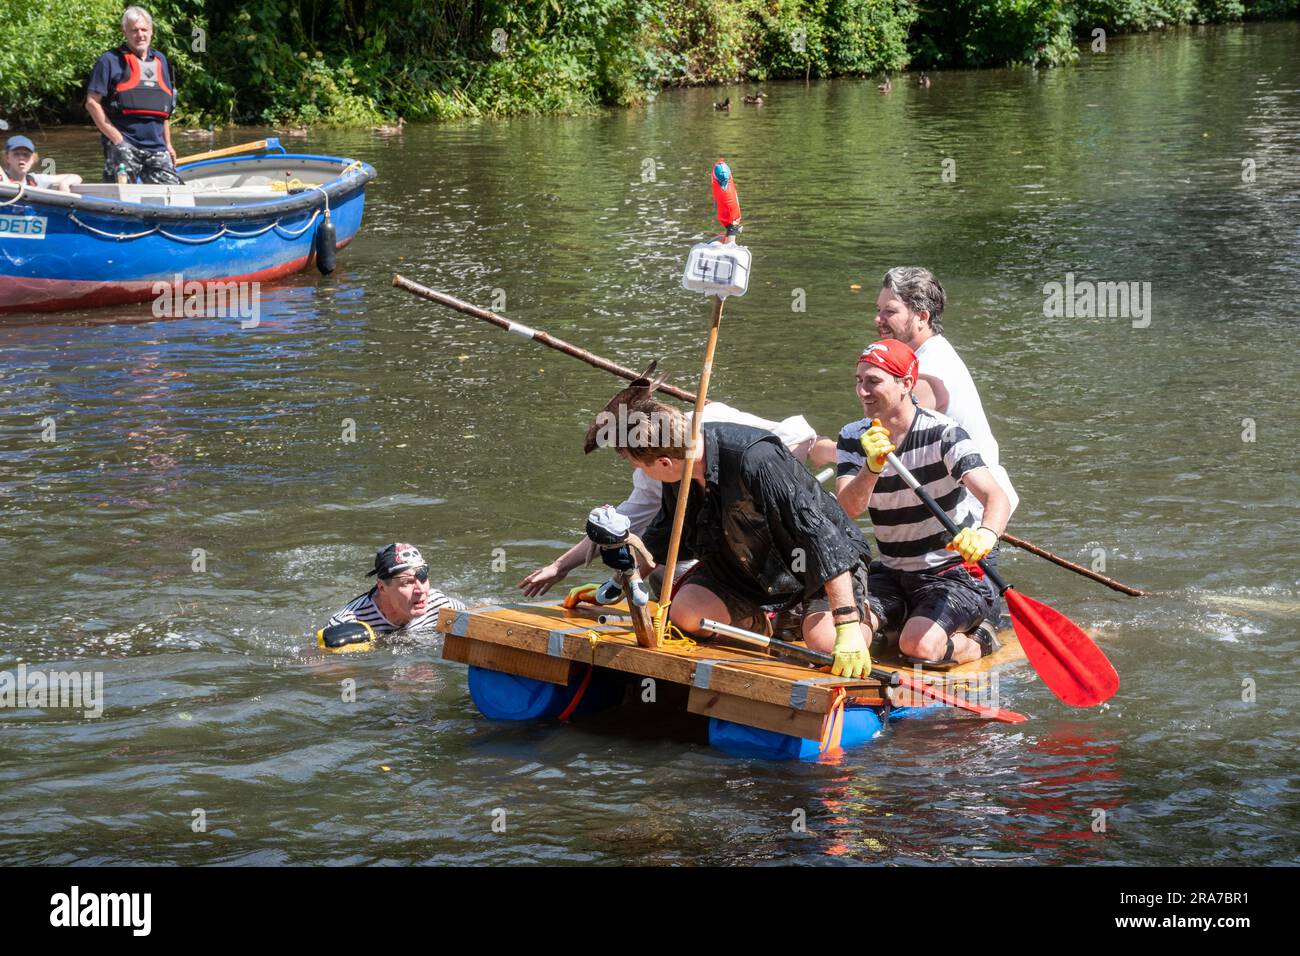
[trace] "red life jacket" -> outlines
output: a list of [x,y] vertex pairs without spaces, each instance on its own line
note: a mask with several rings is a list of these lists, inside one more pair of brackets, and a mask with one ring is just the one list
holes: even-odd
[[121,56],[128,76],[114,87],[110,103],[111,108],[120,115],[129,117],[136,116],[166,119],[174,112],[175,98],[173,91],[167,86],[162,56],[156,53],[147,61],[143,61],[124,47],[116,51]]

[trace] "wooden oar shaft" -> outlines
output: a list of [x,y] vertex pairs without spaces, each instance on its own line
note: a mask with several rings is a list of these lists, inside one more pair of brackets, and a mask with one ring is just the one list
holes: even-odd
[[261,150],[267,148],[269,141],[266,139],[187,156],[176,160],[175,166],[211,159]]
[[[392,284],[417,296],[490,323],[504,330],[541,343],[553,349],[576,358],[593,366],[629,380],[636,380],[641,373],[608,360],[539,329],[514,322],[494,312],[474,305],[449,294],[432,289],[399,275],[394,274]],[[695,394],[667,384],[660,384],[656,390],[681,400],[693,403],[697,401]]]
[[[769,650],[775,650],[813,666],[831,666],[833,662],[833,655],[756,633],[745,629],[704,618],[700,624],[700,631],[710,636],[731,638],[759,646]],[[869,674],[870,679],[879,681],[888,686],[897,686],[901,676],[872,667]]]
[[1016,547],[1103,584],[1117,591],[1133,596],[1149,596],[1151,592],[1132,587],[1061,557],[1028,541],[1008,533],[1003,533],[1002,540]]
[[[1024,722],[1027,718],[1022,714],[1004,709],[971,703],[921,681],[915,681],[903,674],[872,668],[868,676],[886,686],[903,686],[916,693],[920,693],[954,707],[972,712],[984,717],[1010,723]],[[724,625],[706,618],[701,621],[700,628],[704,633],[714,636],[730,638],[762,647],[816,666],[830,666],[834,660],[832,655],[768,637],[730,625]]]
[[[1001,538],[1009,543],[1125,593],[1135,596],[1142,596],[1150,593],[1134,589],[1057,556],[1024,540],[1004,532]],[[901,464],[892,452],[887,458],[898,472],[947,529],[954,537],[959,530],[949,517]],[[980,565],[1002,593],[1007,589],[1006,583],[981,560]]]
[[660,601],[660,610],[656,622],[658,638],[662,641],[668,625],[668,609],[672,599],[672,588],[683,530],[688,498],[693,481],[694,464],[702,454],[702,420],[718,337],[724,301],[723,297],[717,296],[714,301],[705,353],[692,420],[691,433],[685,457],[665,566],[662,588],[665,600]]

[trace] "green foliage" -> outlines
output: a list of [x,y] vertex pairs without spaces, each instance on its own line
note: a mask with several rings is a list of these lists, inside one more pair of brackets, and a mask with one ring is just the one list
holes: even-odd
[[1191,23],[1218,23],[1249,19],[1275,19],[1300,14],[1300,0],[1081,0],[1075,4],[1077,23],[1081,33],[1099,26],[1109,31],[1124,32],[1138,32]]
[[808,76],[857,75],[905,68],[909,57],[907,46],[908,29],[916,15],[912,0],[734,0],[730,2],[691,2],[665,9],[664,27],[655,39],[670,51],[670,61],[678,70],[662,80],[679,83],[729,82],[745,78],[760,80]]
[[1060,0],[954,0],[924,10],[916,27],[918,60],[925,64],[947,66],[987,66],[1001,64],[1055,65],[1071,61],[1076,55],[1073,36],[1074,16],[1072,5]]
[[[864,75],[921,66],[1054,65],[1074,59],[1077,41],[1098,25],[1112,32],[1148,30],[1176,24],[1287,16],[1300,12],[1300,0],[943,0],[922,5],[919,0],[512,0],[154,0],[155,46],[168,54],[180,92],[176,122],[184,124],[358,125],[530,112],[571,112],[638,102],[659,86],[810,76]],[[83,119],[84,85],[96,56],[119,43],[122,0],[84,0],[68,5],[13,4],[0,21],[0,109],[11,119]]]
[[1288,17],[1293,17],[1300,13],[1300,0],[1243,0],[1244,14],[1246,19],[1278,19]]
[[830,42],[830,69],[834,74],[845,75],[861,74],[904,69],[911,58],[908,45],[909,32],[917,17],[916,6],[908,0],[830,0],[827,20],[833,25]]
[[122,8],[116,0],[83,0],[79,3],[63,5],[15,4],[0,19],[0,100],[6,115],[22,118],[45,112],[57,104],[57,112],[65,115],[71,112],[64,104],[82,101],[90,70],[96,58],[113,44],[117,24]]

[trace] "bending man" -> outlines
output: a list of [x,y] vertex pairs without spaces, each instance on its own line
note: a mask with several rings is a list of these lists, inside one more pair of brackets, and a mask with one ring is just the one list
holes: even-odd
[[[720,402],[710,401],[705,406],[703,417],[705,423],[722,421],[752,426],[772,432],[799,461],[809,460],[815,467],[832,464],[836,459],[835,443],[829,439],[820,437],[802,416],[795,416],[776,422],[750,415]],[[596,545],[585,537],[571,548],[548,564],[533,571],[519,585],[527,597],[535,597],[543,594],[577,568],[591,562],[596,555]],[[638,469],[633,472],[631,495],[614,509],[629,519],[632,533],[642,534],[659,511],[663,493],[661,482],[648,477],[643,470]],[[664,376],[652,379],[656,363],[652,363],[640,377],[614,397],[606,408],[606,412],[633,401],[649,400]],[[596,447],[594,428],[589,434],[585,450],[587,454]],[[687,569],[679,562],[678,575]],[[686,415],[689,424],[693,413]]]
[[688,498],[681,546],[682,556],[697,558],[698,566],[674,589],[669,621],[686,633],[698,633],[701,619],[707,618],[770,634],[767,613],[804,601],[803,636],[809,647],[834,653],[833,675],[858,678],[870,669],[869,640],[863,625],[870,547],[860,530],[774,434],[748,425],[706,421],[701,425],[702,455],[686,475],[686,454],[691,429],[683,411],[650,398],[635,398],[600,413],[588,433],[587,447],[613,446],[630,466],[663,485],[661,508],[641,539],[657,564],[666,559],[681,481],[694,481]]

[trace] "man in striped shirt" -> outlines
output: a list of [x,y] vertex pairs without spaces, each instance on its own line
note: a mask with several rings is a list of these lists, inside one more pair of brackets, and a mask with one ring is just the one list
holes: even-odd
[[[997,594],[974,564],[993,551],[1009,517],[1010,502],[967,432],[952,419],[915,403],[912,394],[918,375],[918,361],[910,348],[896,339],[885,339],[872,344],[860,356],[856,371],[857,389],[866,417],[843,428],[838,441],[837,497],[850,517],[869,509],[881,558],[871,565],[867,585],[872,632],[899,630],[900,651],[922,664],[945,665],[973,661],[995,649],[991,630],[978,631],[982,621],[995,613]],[[946,530],[885,459],[892,450],[962,531],[950,541]]]
[[413,545],[398,542],[380,549],[376,554],[374,567],[366,576],[377,576],[377,585],[353,600],[331,617],[326,627],[356,621],[370,625],[376,633],[387,633],[399,630],[416,631],[433,629],[437,622],[438,612],[444,607],[464,609],[463,603],[430,586],[427,562]]

